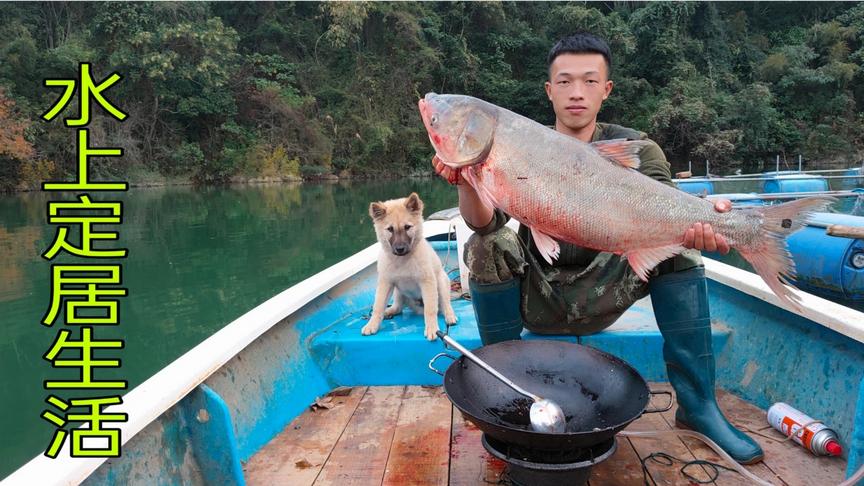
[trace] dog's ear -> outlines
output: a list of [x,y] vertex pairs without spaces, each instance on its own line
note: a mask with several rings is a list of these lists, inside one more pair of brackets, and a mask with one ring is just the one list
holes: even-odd
[[412,192],[406,200],[405,205],[408,210],[413,213],[422,213],[423,209],[423,203],[417,194]]
[[373,220],[378,220],[383,218],[386,214],[386,207],[382,203],[378,202],[374,202],[370,204],[369,213]]

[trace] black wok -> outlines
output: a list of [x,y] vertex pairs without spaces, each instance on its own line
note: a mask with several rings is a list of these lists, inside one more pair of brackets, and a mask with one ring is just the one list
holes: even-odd
[[609,439],[644,413],[663,411],[646,409],[651,394],[645,381],[637,371],[621,359],[592,347],[566,342],[546,340],[524,340],[503,342],[476,349],[475,354],[518,385],[540,396],[557,402],[563,409],[567,422],[566,432],[558,434],[536,432],[531,429],[528,411],[532,401],[519,394],[465,357],[456,358],[445,353],[438,354],[429,364],[432,370],[442,375],[432,364],[439,358],[446,355],[454,360],[444,374],[444,389],[449,399],[468,419],[489,436],[507,443],[543,450],[573,449],[593,446]]

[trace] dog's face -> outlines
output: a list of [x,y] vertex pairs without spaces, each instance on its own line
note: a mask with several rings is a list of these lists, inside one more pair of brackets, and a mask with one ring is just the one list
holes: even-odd
[[385,249],[398,256],[408,255],[413,249],[418,241],[423,238],[422,231],[423,219],[422,215],[423,204],[416,192],[405,198],[371,203],[369,211],[372,218],[378,239]]

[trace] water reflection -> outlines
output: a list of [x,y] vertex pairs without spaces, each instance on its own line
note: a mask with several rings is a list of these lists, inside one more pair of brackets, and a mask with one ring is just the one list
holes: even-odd
[[[398,181],[302,185],[274,185],[200,189],[185,187],[133,189],[124,194],[91,194],[93,200],[122,200],[124,205],[119,244],[107,246],[129,248],[122,279],[130,295],[121,301],[120,327],[98,329],[98,338],[125,338],[127,348],[117,355],[124,361],[120,372],[97,372],[96,378],[126,378],[133,387],[242,314],[281,291],[375,242],[368,210],[370,201],[406,196],[414,190],[426,201],[426,214],[456,205],[456,191],[438,179],[410,179]],[[72,194],[31,193],[0,198],[0,330],[0,366],[5,378],[0,385],[0,423],[6,438],[0,445],[0,479],[46,448],[54,428],[39,418],[47,394],[41,387],[42,380],[66,378],[42,359],[61,325],[46,329],[38,323],[48,306],[50,264],[38,256],[51,244],[56,228],[45,221],[48,200],[71,200]],[[85,259],[58,257],[58,261],[85,263]]]

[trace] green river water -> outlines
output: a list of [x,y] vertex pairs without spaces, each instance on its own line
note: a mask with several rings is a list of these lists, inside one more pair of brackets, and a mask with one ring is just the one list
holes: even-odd
[[[95,370],[95,379],[126,379],[131,389],[236,318],[272,296],[376,242],[367,209],[371,201],[402,197],[415,190],[425,202],[426,214],[457,205],[456,191],[438,178],[374,182],[248,186],[212,189],[180,187],[130,189],[127,193],[91,194],[92,200],[123,201],[123,224],[102,227],[100,231],[119,230],[120,242],[99,242],[96,248],[128,248],[129,254],[123,262],[123,288],[128,289],[128,296],[120,299],[119,325],[97,327],[93,335],[99,339],[124,339],[125,349],[98,350],[96,356],[103,359],[121,358],[121,368]],[[57,226],[46,223],[49,200],[73,201],[74,193],[38,193],[0,196],[0,368],[4,374],[0,387],[0,431],[0,479],[47,448],[56,427],[39,417],[43,409],[58,411],[44,402],[49,395],[41,382],[71,377],[42,358],[63,326],[61,319],[52,328],[39,324],[48,307],[51,263],[110,263],[61,254],[50,262],[39,257],[53,241]],[[58,398],[109,395],[104,389],[80,393],[56,389]]]

